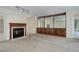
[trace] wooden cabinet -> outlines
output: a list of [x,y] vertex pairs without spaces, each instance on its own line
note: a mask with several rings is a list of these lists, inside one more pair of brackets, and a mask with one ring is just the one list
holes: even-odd
[[55,29],[54,30],[54,35],[61,36],[66,36],[66,29],[62,28],[57,28]]
[[37,33],[47,34],[52,35],[61,36],[65,37],[66,35],[66,29],[64,28],[37,28]]
[[65,37],[66,35],[66,13],[65,12],[63,13],[51,15],[43,16],[38,17],[37,26],[37,33],[48,34],[50,35],[61,36]]

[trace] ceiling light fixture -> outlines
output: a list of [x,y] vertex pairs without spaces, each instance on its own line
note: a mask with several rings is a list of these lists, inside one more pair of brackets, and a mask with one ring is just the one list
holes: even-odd
[[25,13],[29,14],[30,11],[25,9],[18,6],[15,6],[15,7],[17,11],[21,11]]

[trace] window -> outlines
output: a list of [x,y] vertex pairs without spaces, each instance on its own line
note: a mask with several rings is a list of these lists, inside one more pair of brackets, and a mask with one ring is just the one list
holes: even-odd
[[38,18],[38,24],[37,22],[38,26],[36,27],[44,27],[45,26],[44,22],[44,18]]
[[59,16],[55,16],[54,19],[55,26],[53,27],[58,28],[65,28],[65,15],[61,15]]
[[56,15],[48,16],[42,17],[38,17],[37,26],[38,28],[42,27],[43,28],[66,28],[66,14],[60,14]]
[[45,28],[53,28],[53,17],[46,17],[45,20]]
[[79,32],[79,15],[75,15],[74,18],[74,25],[75,31]]

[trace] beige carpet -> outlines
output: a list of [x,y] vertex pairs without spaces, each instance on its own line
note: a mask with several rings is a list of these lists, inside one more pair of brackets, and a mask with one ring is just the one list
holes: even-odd
[[33,35],[28,36],[25,38],[21,39],[17,39],[6,41],[4,41],[0,42],[0,52],[75,52],[79,51],[79,39],[67,39],[63,37],[52,36],[48,35],[39,34],[35,34]]

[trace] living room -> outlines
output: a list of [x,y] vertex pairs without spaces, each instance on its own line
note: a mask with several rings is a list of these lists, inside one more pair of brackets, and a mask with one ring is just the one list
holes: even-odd
[[[42,51],[47,51],[45,52],[50,51],[79,51],[77,46],[79,43],[78,44],[79,32],[78,33],[79,29],[78,26],[79,22],[78,24],[79,16],[79,7],[77,6],[0,6],[0,40],[1,44],[0,42],[1,47],[0,51],[39,51],[37,52]],[[72,45],[73,43],[73,47]],[[44,45],[41,45],[42,44]],[[3,45],[5,46],[2,46]],[[47,48],[48,47],[50,48]]]

